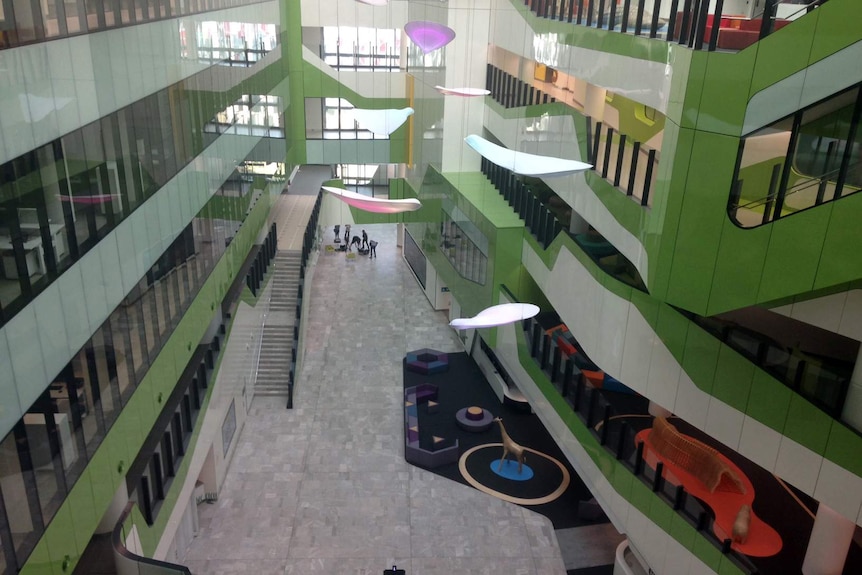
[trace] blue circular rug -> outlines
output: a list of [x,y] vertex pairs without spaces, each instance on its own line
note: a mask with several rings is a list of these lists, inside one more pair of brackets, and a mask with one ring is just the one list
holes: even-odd
[[525,464],[523,465],[520,473],[518,473],[518,462],[507,459],[503,461],[502,469],[500,466],[500,460],[493,460],[490,465],[491,470],[496,474],[507,479],[517,481],[525,481],[533,478],[534,472],[529,466]]

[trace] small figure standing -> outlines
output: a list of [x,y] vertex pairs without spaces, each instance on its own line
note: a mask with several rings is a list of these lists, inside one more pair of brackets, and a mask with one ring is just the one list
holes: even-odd
[[364,249],[368,249],[368,236],[365,230],[363,228],[362,233],[362,248]]
[[334,228],[334,234],[335,236],[334,243],[339,243],[341,242],[340,235],[340,225],[335,225]]
[[355,245],[359,251],[361,244],[361,242],[359,236],[353,236],[350,246],[351,248]]
[[372,239],[369,243],[369,258],[376,258],[376,248],[378,244],[378,242]]
[[344,243],[346,244],[350,242],[350,228],[351,228],[350,224],[346,224],[345,226]]

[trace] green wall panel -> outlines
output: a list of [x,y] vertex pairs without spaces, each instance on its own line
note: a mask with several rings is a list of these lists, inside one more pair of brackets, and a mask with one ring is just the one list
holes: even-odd
[[67,498],[67,502],[74,526],[72,532],[78,550],[85,550],[89,542],[91,535],[95,530],[101,518],[96,516],[95,509],[95,501],[92,488],[94,483],[89,465],[84,470]]
[[653,327],[659,337],[677,361],[682,365],[685,353],[690,321],[676,310],[668,305],[661,303],[659,307],[658,322]]
[[776,431],[783,434],[791,398],[794,394],[789,388],[762,370],[757,369],[753,375],[751,389],[746,414]]
[[688,523],[680,514],[674,514],[671,523],[670,534],[684,547],[689,550],[693,549],[695,543],[695,539],[698,538],[698,534],[695,528]]
[[714,272],[732,174],[738,148],[738,138],[696,131],[679,221],[667,294],[667,301],[682,308],[701,313],[706,310]]
[[708,566],[711,570],[718,572],[722,557],[720,550],[718,549],[704,537],[696,537],[693,546],[691,550],[695,556]]
[[770,301],[787,295],[803,293],[812,289],[822,250],[828,224],[835,201],[812,209],[806,210],[771,224],[772,230],[759,293],[758,300],[764,302]]
[[811,46],[819,13],[819,9],[791,23],[758,43],[757,56],[750,92],[752,96],[758,92],[803,69],[808,65]]
[[810,47],[810,63],[816,62],[859,40],[859,24],[862,20],[862,4],[857,0],[831,0],[805,16],[806,19],[816,15],[817,21],[817,28],[813,42]]
[[843,424],[837,421],[832,421],[831,428],[824,456],[831,461],[853,473],[858,476],[862,476],[862,441],[862,437],[857,433],[851,430]]
[[773,226],[763,226],[744,230],[731,223],[728,217],[723,224],[709,304],[706,316],[751,305],[757,299],[763,267]]
[[20,571],[20,575],[54,575],[51,564],[51,559],[46,538],[42,538],[32,552],[27,562]]
[[708,394],[712,392],[713,382],[721,343],[706,331],[692,324],[687,333],[686,344],[682,367],[698,388]]
[[697,122],[697,129],[737,136],[741,134],[746,108],[749,97],[749,86],[758,50],[756,46],[737,53],[723,52],[708,52],[703,88]]
[[794,394],[791,399],[784,430],[784,435],[789,438],[819,454],[824,454],[831,429],[833,420],[822,411],[801,396]]
[[672,528],[673,518],[676,514],[671,506],[657,495],[652,494],[650,511],[648,516],[652,521],[666,532],[670,533]]
[[713,396],[743,413],[745,412],[749,400],[755,365],[727,345],[721,345],[712,390]]
[[83,549],[78,549],[74,536],[70,536],[74,530],[74,526],[70,509],[68,505],[62,505],[50,523],[50,529],[46,530],[45,538],[51,560],[51,568],[54,575],[68,575],[72,572],[74,564],[80,559]]
[[663,299],[667,293],[675,250],[679,220],[685,193],[685,183],[688,177],[690,161],[694,139],[694,130],[682,129],[668,121],[665,130],[665,143],[662,148],[667,151],[661,156],[657,185],[659,192],[654,194],[653,205],[647,234],[643,242],[649,257],[649,266],[647,284],[651,293],[659,299]]
[[685,92],[683,96],[681,108],[681,114],[678,122],[680,127],[685,128],[696,128],[698,121],[698,117],[700,110],[700,104],[703,94],[706,71],[706,67],[709,53],[706,51],[691,51],[690,59],[688,63],[688,77],[685,83]]
[[859,253],[859,249],[862,244],[862,228],[859,217],[862,212],[862,193],[856,193],[850,196],[840,199],[832,211],[825,238],[815,281],[814,289],[825,288],[845,282],[862,278],[862,258]]

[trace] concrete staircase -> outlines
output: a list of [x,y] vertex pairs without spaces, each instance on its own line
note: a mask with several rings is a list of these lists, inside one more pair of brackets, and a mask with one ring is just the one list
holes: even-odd
[[301,254],[300,250],[278,251],[275,257],[273,275],[271,279],[271,296],[268,313],[262,336],[260,354],[254,392],[256,396],[287,396],[294,339],[294,328],[296,321],[297,290],[300,282]]

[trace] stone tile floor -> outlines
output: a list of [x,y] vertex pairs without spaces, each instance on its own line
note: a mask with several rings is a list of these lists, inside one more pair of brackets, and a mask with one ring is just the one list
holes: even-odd
[[378,240],[378,257],[347,260],[344,253],[320,254],[306,290],[311,304],[304,320],[304,353],[295,395],[295,410],[285,410],[284,398],[255,398],[217,502],[200,506],[200,533],[185,554],[184,562],[196,575],[271,574],[377,575],[395,563],[410,575],[549,575],[565,573],[564,561],[551,523],[542,516],[407,464],[403,458],[402,419],[402,359],[407,351],[425,347],[454,352],[462,349],[443,312],[434,312],[398,252],[395,225],[365,226],[370,238]]

